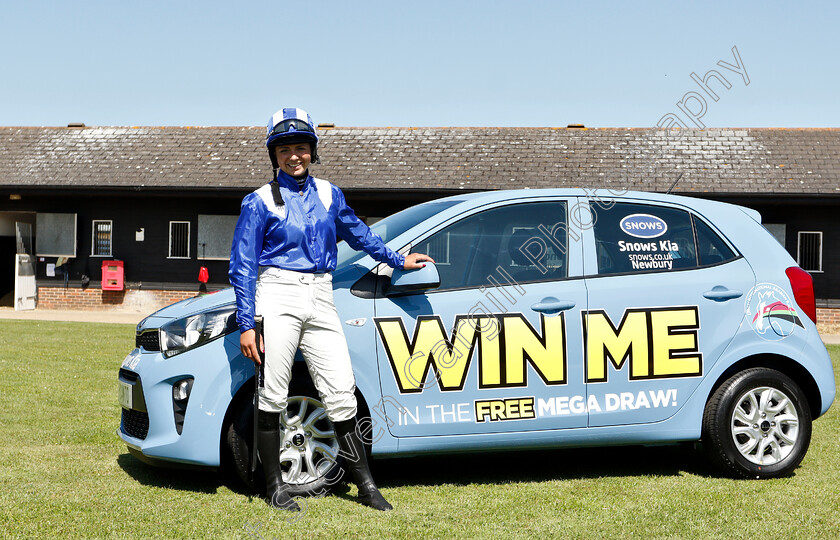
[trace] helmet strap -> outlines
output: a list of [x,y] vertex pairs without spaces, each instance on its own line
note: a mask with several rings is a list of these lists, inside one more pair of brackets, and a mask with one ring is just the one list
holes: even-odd
[[274,171],[274,179],[270,183],[273,200],[276,207],[279,208],[285,204],[279,189],[279,184],[277,180],[277,174],[276,176],[277,168]]

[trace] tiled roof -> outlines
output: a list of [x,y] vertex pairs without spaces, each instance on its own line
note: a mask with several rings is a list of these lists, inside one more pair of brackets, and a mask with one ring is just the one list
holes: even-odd
[[[665,191],[681,172],[684,175],[673,192],[720,193],[794,193],[840,195],[840,129],[691,129],[678,132],[625,128],[572,129],[544,128],[330,128],[320,130],[322,163],[313,167],[313,173],[347,189],[395,190],[477,190],[528,187],[593,187]],[[67,188],[104,187],[142,189],[252,189],[270,178],[270,167],[263,144],[263,127],[117,127],[59,128],[5,127],[0,128],[0,188]]]

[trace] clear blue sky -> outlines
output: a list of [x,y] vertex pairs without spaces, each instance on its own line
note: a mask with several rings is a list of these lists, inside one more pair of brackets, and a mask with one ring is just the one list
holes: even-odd
[[[705,102],[703,125],[741,127],[840,127],[840,5],[836,2],[686,2],[442,1],[188,1],[78,1],[0,0],[0,125],[61,126],[73,121],[94,125],[263,125],[274,110],[291,105],[307,109],[317,122],[332,122],[340,126],[562,126],[579,122],[591,127],[654,126],[664,114],[675,113],[692,126],[677,105],[688,92],[698,92]],[[728,90],[715,80],[709,83],[720,99],[715,103],[689,76],[693,72],[701,77],[716,68],[732,86]],[[721,60],[735,65],[732,47],[737,47],[750,85],[739,74],[716,65]],[[704,106],[695,97],[685,104],[697,114]]]

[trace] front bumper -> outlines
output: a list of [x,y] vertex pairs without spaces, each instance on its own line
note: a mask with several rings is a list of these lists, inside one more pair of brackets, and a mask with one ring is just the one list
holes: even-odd
[[[161,353],[136,349],[126,357],[119,374],[119,383],[122,388],[122,414],[118,434],[135,455],[151,463],[161,461],[215,467],[220,465],[220,442],[225,415],[236,392],[253,374],[253,364],[239,353],[238,332],[186,352],[166,359]],[[172,389],[178,382],[189,378],[193,379],[185,410],[181,410],[182,423],[180,433]]]

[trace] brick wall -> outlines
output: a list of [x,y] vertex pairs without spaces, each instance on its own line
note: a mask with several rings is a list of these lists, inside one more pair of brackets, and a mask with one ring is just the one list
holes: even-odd
[[96,287],[80,288],[38,287],[38,297],[37,308],[49,310],[91,310],[104,311],[118,309],[150,313],[175,302],[196,296],[197,291],[139,290],[109,291]]
[[817,307],[817,321],[820,331],[823,332],[830,329],[835,333],[840,330],[840,308],[821,308]]

